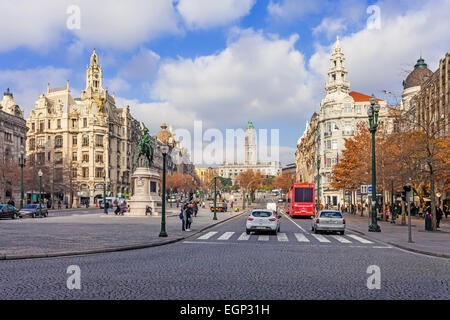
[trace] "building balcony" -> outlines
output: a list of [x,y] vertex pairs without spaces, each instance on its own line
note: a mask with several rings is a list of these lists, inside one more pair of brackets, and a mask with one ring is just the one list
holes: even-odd
[[332,132],[331,131],[329,132],[324,132],[324,137],[328,137],[332,136]]
[[342,135],[347,136],[351,136],[355,133],[354,132],[353,130],[343,130],[342,133]]

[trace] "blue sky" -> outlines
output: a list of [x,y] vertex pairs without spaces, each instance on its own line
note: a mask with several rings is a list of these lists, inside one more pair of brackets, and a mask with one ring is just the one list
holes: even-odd
[[[0,36],[0,87],[10,87],[18,104],[29,114],[39,93],[44,92],[48,82],[54,87],[63,86],[68,78],[75,97],[84,87],[86,65],[95,46],[104,72],[104,84],[115,97],[119,107],[129,104],[133,114],[155,133],[162,121],[172,124],[174,128],[192,128],[194,120],[203,120],[205,128],[222,129],[243,127],[251,119],[257,128],[280,129],[280,157],[284,164],[293,161],[296,144],[313,112],[318,110],[323,97],[331,47],[339,34],[346,59],[351,89],[395,101],[392,97],[383,96],[382,89],[390,90],[400,97],[402,81],[422,53],[432,71],[450,47],[449,20],[445,15],[450,11],[450,0],[366,1],[357,0],[321,1],[277,0],[169,0],[89,1],[85,0],[61,1],[40,0],[35,2],[1,0],[0,9],[7,14],[0,21],[2,32]],[[375,17],[373,11],[367,11],[372,4],[379,8],[379,28],[370,27],[368,20]],[[68,29],[68,21],[80,21],[80,28]]]

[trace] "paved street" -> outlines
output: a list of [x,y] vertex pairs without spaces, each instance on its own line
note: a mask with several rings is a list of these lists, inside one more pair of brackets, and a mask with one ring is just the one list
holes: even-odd
[[[230,299],[450,299],[450,263],[448,259],[426,256],[404,251],[350,232],[338,237],[324,234],[319,237],[310,233],[310,220],[293,220],[283,215],[280,235],[245,235],[245,214],[178,243],[146,249],[66,258],[40,259],[11,261],[0,261],[0,299]],[[81,290],[67,290],[66,285],[67,275],[66,270],[69,265],[78,265],[81,270]],[[378,266],[381,271],[381,289],[368,289],[366,284],[369,276],[366,269],[372,265]]]

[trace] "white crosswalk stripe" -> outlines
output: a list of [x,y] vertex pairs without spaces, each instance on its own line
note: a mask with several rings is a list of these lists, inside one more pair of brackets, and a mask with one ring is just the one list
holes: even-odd
[[298,242],[310,242],[303,233],[296,233],[294,234],[297,239]]
[[246,232],[242,233],[241,236],[236,240],[242,241],[249,240],[251,236],[250,234],[246,234]]
[[350,234],[352,235],[348,235],[348,237],[350,237],[362,243],[368,244],[372,244],[373,242],[366,239],[360,237],[356,235]]
[[327,239],[323,236],[318,234],[310,234],[314,237],[320,242],[324,243],[328,243],[331,241]]
[[277,236],[278,241],[282,242],[286,242],[290,240],[288,238],[286,234],[287,233],[278,233]]
[[231,236],[236,232],[225,232],[223,235],[218,238],[218,240],[227,240],[231,238]]
[[269,240],[269,236],[267,235],[261,235],[258,237],[258,241],[267,241]]
[[219,232],[213,231],[209,232],[208,233],[203,235],[198,238],[200,240],[205,240],[210,238],[214,235],[218,233]]
[[341,236],[337,235],[331,235],[332,237],[341,243],[352,243],[351,241]]

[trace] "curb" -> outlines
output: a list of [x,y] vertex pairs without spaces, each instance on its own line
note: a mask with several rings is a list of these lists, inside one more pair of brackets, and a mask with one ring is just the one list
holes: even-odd
[[105,253],[117,252],[133,250],[142,249],[160,246],[175,243],[187,239],[196,235],[208,229],[226,222],[240,216],[247,211],[243,211],[238,214],[204,227],[186,236],[180,237],[174,239],[163,241],[158,241],[154,243],[149,243],[137,245],[114,247],[95,249],[91,249],[79,251],[75,251],[57,252],[37,254],[27,255],[0,255],[0,261],[11,261],[15,260],[36,259],[44,258],[65,257],[85,255]]
[[404,250],[429,256],[444,258],[450,259],[450,255],[443,254],[424,251],[412,248],[397,244],[398,243],[386,242],[382,241],[378,239],[371,237],[365,233],[362,232],[354,229],[349,228],[347,229],[351,231],[357,233],[366,237],[372,240],[384,243],[398,248]]

